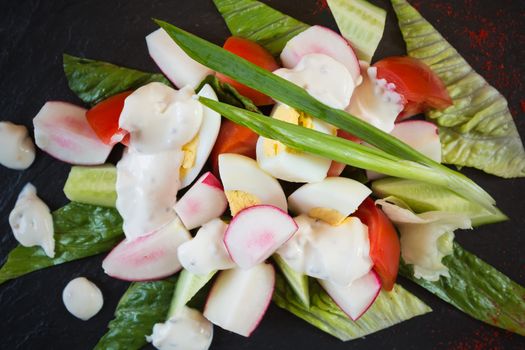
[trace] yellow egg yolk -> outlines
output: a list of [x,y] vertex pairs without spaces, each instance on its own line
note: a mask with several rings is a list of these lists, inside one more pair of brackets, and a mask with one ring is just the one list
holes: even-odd
[[184,154],[183,159],[180,170],[180,179],[184,179],[190,169],[194,167],[197,153],[197,148],[199,140],[198,134],[191,141],[185,144],[182,148]]
[[225,193],[229,204],[231,215],[232,217],[236,215],[241,210],[252,206],[261,204],[261,200],[252,194],[243,191],[237,190],[226,190]]
[[316,219],[319,219],[333,226],[337,226],[343,224],[347,218],[338,211],[334,209],[330,208],[324,208],[318,207],[316,208],[312,208],[308,213],[309,216]]

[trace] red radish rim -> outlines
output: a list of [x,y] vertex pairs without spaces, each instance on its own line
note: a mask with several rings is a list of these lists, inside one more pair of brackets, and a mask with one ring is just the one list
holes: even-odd
[[257,320],[254,325],[252,329],[250,329],[248,333],[248,338],[255,331],[261,322],[265,315],[268,309],[272,299],[275,288],[276,274],[274,266],[271,264],[264,263],[272,268],[272,286],[269,291],[267,299],[265,302],[265,306],[262,312]]
[[[226,240],[230,231],[231,226],[235,221],[240,214],[246,211],[261,207],[266,207],[271,209],[275,209],[289,217],[295,226],[295,230],[294,235],[299,228],[295,220],[286,212],[280,208],[272,205],[266,204],[258,204],[260,205],[255,205],[247,207],[238,212],[232,219],[229,224],[224,234],[223,240],[222,240],[227,252],[233,262],[237,264],[230,251],[226,242]],[[287,240],[282,243],[284,244],[290,240],[293,236],[293,233]]]
[[[210,171],[208,171],[202,175],[197,181],[196,183],[202,183],[211,187],[224,191],[224,188],[221,181]],[[204,180],[208,178],[209,177],[211,177],[211,182],[205,182]]]

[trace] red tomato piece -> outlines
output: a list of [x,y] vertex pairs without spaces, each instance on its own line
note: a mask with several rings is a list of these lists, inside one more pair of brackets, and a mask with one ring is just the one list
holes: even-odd
[[362,203],[354,215],[358,217],[362,222],[368,226],[368,230],[370,243],[370,256],[374,264],[374,269],[379,275],[382,281],[383,288],[388,291],[392,290],[398,273],[400,254],[400,245],[397,233],[393,225],[388,218],[375,204],[373,200],[369,197]]
[[99,103],[86,112],[86,116],[88,122],[101,141],[107,144],[112,145],[121,142],[127,146],[129,142],[129,134],[124,130],[119,127],[119,117],[124,105],[124,101],[133,91],[126,91],[113,96]]
[[210,157],[212,164],[212,168],[215,175],[219,176],[218,165],[218,156],[223,153],[235,153],[247,156],[251,158],[255,159],[256,155],[256,144],[259,136],[249,128],[236,124],[229,120],[223,120],[221,126],[217,139],[211,153]]
[[441,80],[428,66],[418,59],[406,56],[397,56],[393,57],[388,57],[377,62],[372,66],[377,67],[377,77],[384,79],[396,85],[396,92],[404,96],[406,100],[405,109],[400,113],[399,119],[404,119],[429,109],[444,109],[453,103],[448,93],[444,84]]
[[[273,71],[279,68],[273,56],[265,49],[263,47],[252,41],[239,37],[232,36],[227,39],[223,46],[223,48],[255,64],[260,67],[269,71]],[[228,77],[217,72],[217,77],[222,81],[232,85],[241,94],[246,97],[251,99],[256,106],[273,104],[274,102],[271,98]]]

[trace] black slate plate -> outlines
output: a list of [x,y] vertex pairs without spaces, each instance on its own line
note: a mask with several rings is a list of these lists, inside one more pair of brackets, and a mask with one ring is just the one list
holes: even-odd
[[[96,0],[16,1],[1,0],[0,8],[0,118],[31,126],[31,119],[46,100],[56,99],[80,103],[68,89],[61,66],[61,56],[63,52],[151,71],[157,69],[147,54],[144,36],[155,29],[151,17],[164,19],[217,43],[222,43],[229,33],[210,0],[177,1],[173,0],[136,1]],[[103,255],[36,272],[0,286],[0,349],[91,349],[104,332],[118,301],[128,284],[107,277],[100,268]],[[525,347],[522,337],[485,325],[470,318],[411,283],[399,281],[430,305],[434,312],[357,341],[344,344],[273,305],[257,330],[249,340],[216,328],[212,349],[390,349],[516,349]],[[478,70],[508,98],[521,134],[525,136],[525,101],[520,99],[523,92],[525,3],[521,0],[502,0],[495,2],[488,0],[416,1],[422,12]],[[525,232],[525,179],[504,180],[472,170],[465,170],[467,174],[494,195],[500,208],[509,215],[511,221],[479,228],[472,232],[459,232],[456,237],[462,244],[521,284],[525,284],[525,261],[522,256]],[[70,167],[38,151],[36,161],[28,171],[19,172],[1,168],[0,223],[3,233],[0,237],[0,257],[2,261],[15,244],[6,219],[22,186],[29,181],[36,185],[42,198],[53,210],[67,202],[61,190]],[[86,276],[98,284],[105,295],[105,304],[101,312],[88,322],[81,321],[68,314],[61,301],[61,292],[66,283],[75,276]],[[331,14],[316,1],[275,1],[268,1],[273,6],[310,24],[320,24],[336,28]],[[385,35],[376,57],[404,53],[404,47],[389,0],[373,1],[389,11]],[[477,47],[473,41],[485,27],[490,30]],[[496,40],[497,49],[491,50],[490,40]]]

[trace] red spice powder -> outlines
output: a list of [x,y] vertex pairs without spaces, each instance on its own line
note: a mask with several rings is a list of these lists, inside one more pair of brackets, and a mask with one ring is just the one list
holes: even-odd
[[512,336],[512,333],[502,330],[495,329],[493,330],[485,328],[480,328],[468,335],[463,339],[446,344],[440,344],[440,346],[449,350],[502,350],[506,347],[504,345],[504,340]]
[[322,12],[326,10],[328,10],[329,6],[328,5],[327,0],[316,0],[315,10],[314,8],[313,14],[317,14]]

